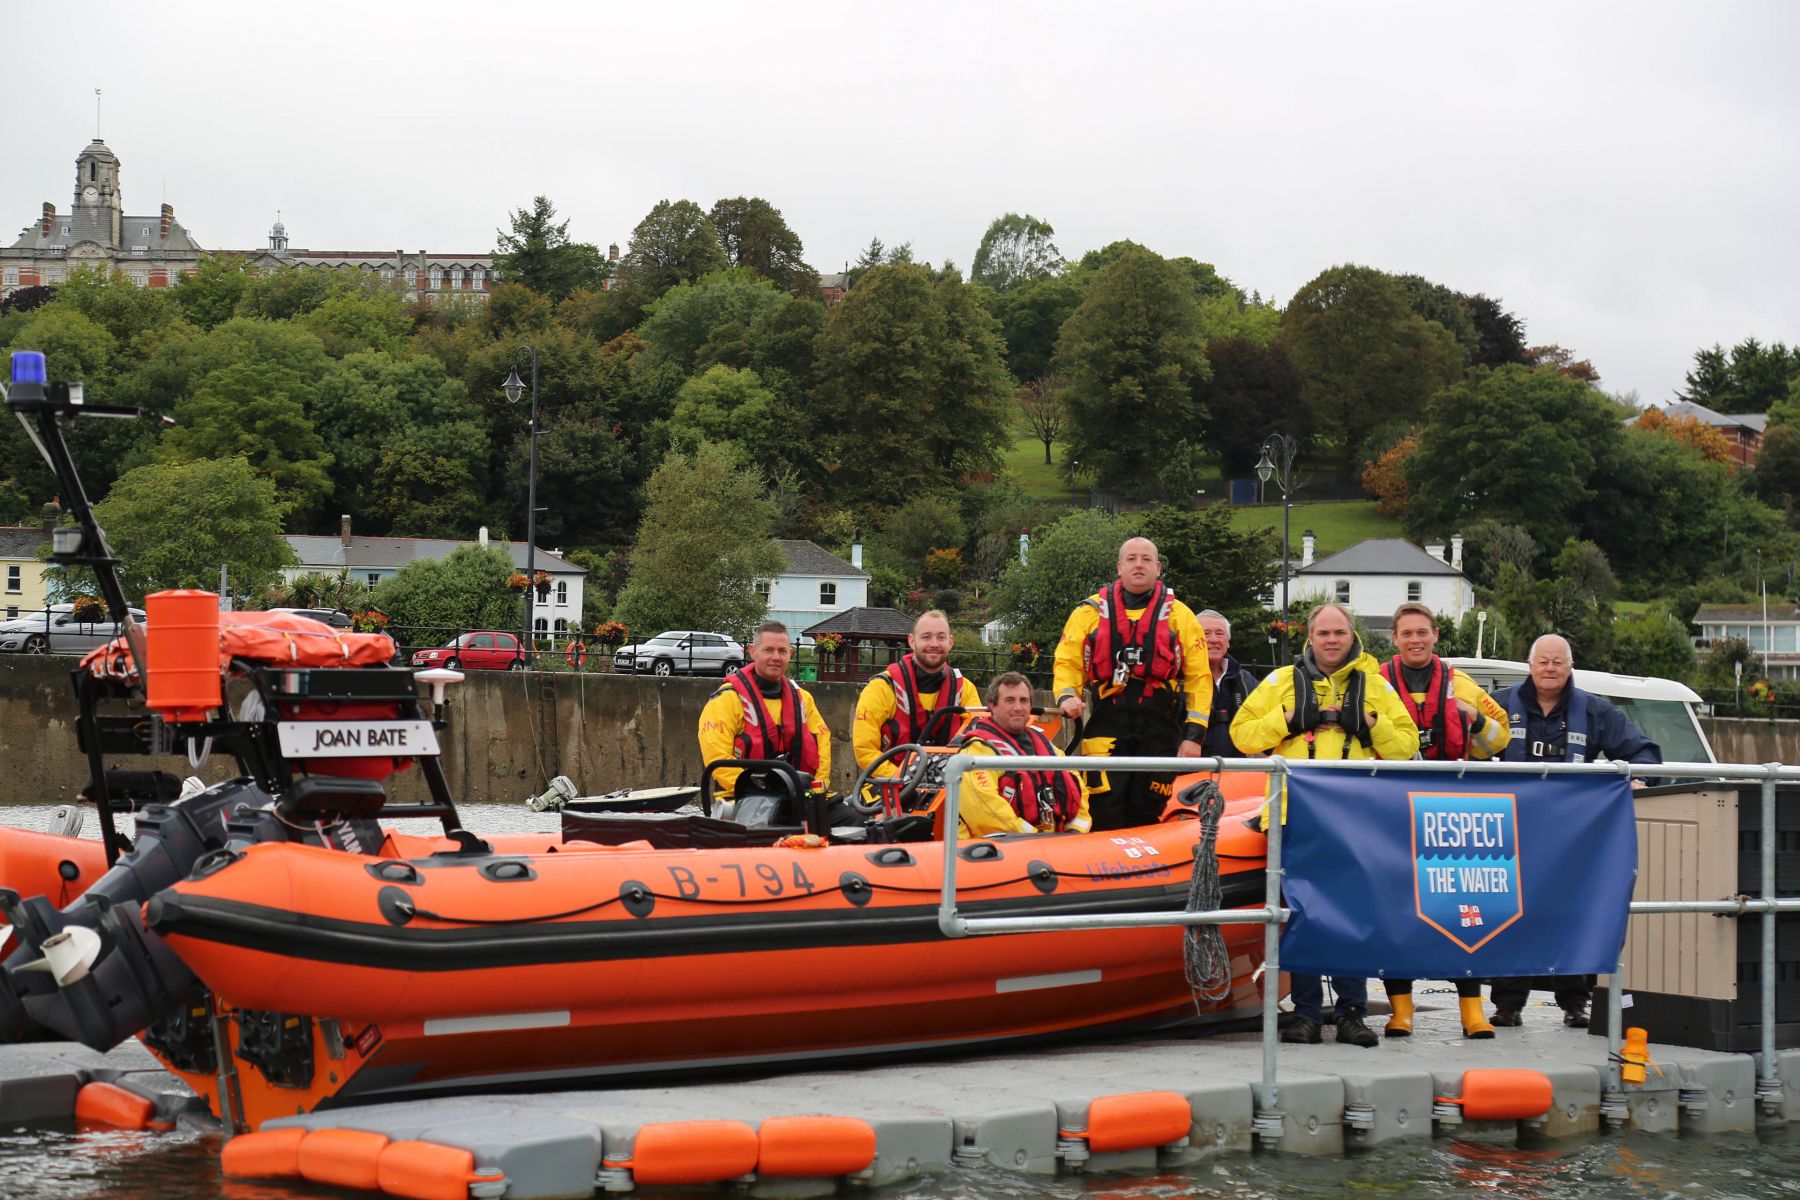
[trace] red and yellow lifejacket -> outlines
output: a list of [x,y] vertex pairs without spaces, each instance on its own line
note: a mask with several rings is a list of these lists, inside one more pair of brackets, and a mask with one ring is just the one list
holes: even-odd
[[[999,774],[999,793],[1022,819],[1041,830],[1052,822],[1055,830],[1064,830],[1080,811],[1081,795],[1078,777],[1070,771],[1013,769]],[[1052,756],[1056,752],[1048,737],[1035,727],[1028,725],[1022,737],[1016,738],[988,717],[976,719],[957,740],[957,744],[979,741],[993,749],[998,756]]]
[[1431,659],[1432,672],[1421,701],[1416,702],[1407,684],[1401,660],[1397,654],[1381,667],[1382,674],[1392,686],[1420,731],[1421,757],[1430,760],[1458,760],[1466,758],[1468,753],[1468,736],[1467,725],[1453,694],[1454,670],[1434,654]]
[[810,776],[817,773],[821,761],[817,738],[806,722],[800,690],[790,679],[782,678],[781,716],[778,722],[772,718],[762,695],[752,666],[747,665],[727,677],[728,685],[736,694],[744,711],[743,729],[734,740],[734,751],[739,758],[750,760],[783,760]]
[[895,714],[881,726],[881,750],[908,743],[947,745],[953,735],[949,722],[943,723],[939,732],[928,743],[923,735],[934,714],[944,708],[956,706],[960,702],[964,677],[946,662],[936,707],[929,709],[923,708],[917,683],[918,675],[913,654],[909,653],[885,669],[883,674],[895,695]]
[[1183,675],[1184,655],[1172,618],[1175,594],[1159,580],[1155,583],[1138,619],[1128,619],[1123,584],[1117,581],[1086,602],[1096,606],[1100,618],[1085,647],[1086,678],[1103,698],[1135,691],[1140,699],[1177,684]]

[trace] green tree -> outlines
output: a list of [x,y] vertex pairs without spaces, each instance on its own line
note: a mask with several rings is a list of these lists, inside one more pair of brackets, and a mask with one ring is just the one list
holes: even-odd
[[678,284],[695,282],[729,266],[717,232],[704,210],[691,201],[660,201],[636,227],[619,269],[626,295],[638,313]]
[[1685,622],[1661,603],[1641,613],[1624,615],[1615,620],[1613,656],[1616,669],[1629,674],[1667,678],[1682,682],[1692,682],[1698,668],[1697,656]]
[[275,322],[284,322],[311,312],[333,296],[360,289],[361,281],[346,278],[337,272],[283,266],[253,274],[247,282],[239,302],[237,316],[247,318],[258,318]]
[[708,215],[730,266],[751,269],[784,291],[796,296],[817,297],[818,275],[804,260],[803,244],[775,207],[763,198],[741,196],[717,201]]
[[377,528],[404,532],[407,536],[461,538],[479,521],[484,502],[476,486],[475,466],[466,456],[443,452],[425,432],[412,432],[383,445],[370,482],[368,499],[360,510]]
[[1095,508],[1076,511],[1034,534],[1027,562],[1013,561],[1002,573],[994,594],[993,613],[1007,624],[1013,640],[1034,642],[1041,647],[1054,646],[1075,604],[1115,578],[1118,549],[1130,531],[1117,517]]
[[379,291],[366,294],[335,295],[299,319],[299,323],[318,335],[328,354],[338,357],[364,350],[401,350],[411,332],[413,323],[396,292]]
[[1476,335],[1476,351],[1470,365],[1494,368],[1510,364],[1526,365],[1529,361],[1523,323],[1514,315],[1506,311],[1499,301],[1479,294],[1461,297],[1463,306]]
[[1325,271],[1298,291],[1283,314],[1281,341],[1304,380],[1303,396],[1312,414],[1314,432],[1349,470],[1368,431],[1385,422],[1413,422],[1423,415],[1430,398],[1458,376],[1464,357],[1455,339],[1444,327],[1413,312],[1401,287],[1390,276],[1372,268],[1344,264]]
[[1203,297],[1200,302],[1200,330],[1202,340],[1207,343],[1230,338],[1242,338],[1260,347],[1269,347],[1279,336],[1281,325],[1281,310],[1272,304],[1246,300],[1235,292]]
[[637,332],[648,351],[638,362],[644,369],[670,365],[685,376],[700,366],[720,362],[739,367],[747,366],[753,353],[751,327],[760,315],[795,302],[776,285],[747,268],[738,268],[711,275],[697,282],[678,284],[649,306]]
[[105,328],[121,348],[126,347],[141,334],[165,324],[177,315],[166,291],[142,287],[134,283],[121,271],[104,267],[80,266],[71,270],[66,280],[56,288],[56,307],[81,314]]
[[948,495],[924,495],[908,501],[888,514],[879,532],[871,541],[871,549],[876,557],[906,571],[910,578],[916,578],[928,554],[935,549],[962,546],[967,539],[967,529],[957,504]]
[[672,453],[649,479],[644,517],[632,553],[630,576],[615,605],[615,618],[641,634],[673,627],[745,632],[767,609],[754,587],[756,579],[773,577],[783,568],[780,553],[772,539],[774,507],[765,497],[760,472],[742,467],[728,449],[703,443],[693,454]]
[[181,274],[170,292],[171,298],[186,320],[202,329],[210,329],[234,317],[253,276],[242,256],[211,253],[202,257],[195,271]]
[[130,599],[139,603],[147,593],[168,588],[217,588],[220,565],[226,566],[236,591],[260,596],[296,558],[281,532],[281,511],[273,481],[255,472],[240,456],[145,465],[123,475],[95,511],[122,562],[122,581]]
[[689,379],[678,392],[670,423],[671,444],[690,453],[702,442],[735,445],[743,460],[765,468],[773,465],[778,431],[775,412],[775,398],[752,370],[715,366]]
[[1007,364],[1014,378],[1022,382],[1037,379],[1052,372],[1057,340],[1064,324],[1080,304],[1092,273],[1071,271],[1023,281],[992,298],[992,309],[999,322],[1006,346]]
[[318,381],[331,370],[332,362],[318,336],[294,321],[237,317],[204,332],[181,325],[173,326],[139,367],[119,383],[120,402],[168,412],[194,393],[210,372],[229,366],[257,365],[283,369],[302,381]]
[[1226,478],[1249,478],[1268,436],[1280,432],[1305,443],[1309,433],[1309,414],[1302,400],[1302,379],[1280,345],[1260,344],[1246,336],[1234,336],[1208,343],[1206,352],[1212,374],[1208,407],[1211,415],[1208,443],[1218,455]]
[[952,278],[934,282],[922,268],[902,265],[875,267],[831,311],[815,346],[816,385],[812,397],[813,420],[828,494],[839,504],[895,505],[924,492],[954,487],[967,471],[992,469],[1008,436],[1013,396],[994,322],[961,282]]
[[530,207],[517,210],[510,215],[511,233],[496,231],[495,271],[503,280],[517,282],[551,299],[562,300],[578,289],[598,289],[607,277],[610,267],[595,244],[574,242],[567,236],[568,221],[554,222],[556,211],[546,196],[536,196]]
[[1538,547],[1559,546],[1580,529],[1584,507],[1593,497],[1596,466],[1610,457],[1623,436],[1616,411],[1595,389],[1553,371],[1511,366],[1491,371],[1478,370],[1437,396],[1426,411],[1419,451],[1408,459],[1405,472],[1411,497],[1406,518],[1407,529],[1416,536],[1439,533],[1482,518],[1526,529]]
[[1800,499],[1800,426],[1785,424],[1772,424],[1766,431],[1756,461],[1752,483],[1758,495],[1765,501],[1787,513],[1791,522],[1795,509],[1796,501]]
[[1466,576],[1482,588],[1490,589],[1496,586],[1502,566],[1509,563],[1526,572],[1532,569],[1538,555],[1538,546],[1529,533],[1522,528],[1491,520],[1478,520],[1461,526],[1465,539],[1464,570]]
[[1198,305],[1182,272],[1149,251],[1129,249],[1100,271],[1079,308],[1064,325],[1057,349],[1057,365],[1068,381],[1064,394],[1069,418],[1068,455],[1102,486],[1136,497],[1157,492],[1153,467],[1172,440],[1202,431],[1207,413],[1203,397],[1211,376],[1198,333]]
[[274,483],[284,513],[312,514],[330,491],[330,457],[305,411],[312,390],[291,372],[265,364],[226,366],[209,374],[192,397],[176,407],[176,425],[165,433],[159,453],[166,463],[234,457],[248,463],[253,471]]
[[506,580],[514,571],[509,554],[503,549],[465,545],[453,551],[443,560],[418,559],[400,568],[396,574],[381,582],[370,597],[370,605],[389,616],[392,626],[420,629],[523,629],[523,601],[506,587]]
[[982,237],[971,266],[970,280],[1002,293],[1022,283],[1055,275],[1062,269],[1064,260],[1052,240],[1054,231],[1050,224],[1031,216],[1008,212],[992,222]]
[[1464,364],[1473,362],[1480,351],[1480,338],[1469,313],[1463,296],[1447,287],[1415,274],[1405,274],[1394,277],[1411,310],[1420,317],[1436,323],[1450,333],[1462,350]]

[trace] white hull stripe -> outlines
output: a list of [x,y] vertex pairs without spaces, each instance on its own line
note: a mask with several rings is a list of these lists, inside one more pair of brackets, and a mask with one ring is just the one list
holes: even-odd
[[1008,993],[1078,985],[1099,982],[1103,976],[1100,969],[1085,970],[1042,975],[1005,978],[996,980],[996,993]]
[[423,1031],[426,1036],[435,1036],[566,1027],[570,1024],[570,1012],[565,1010],[550,1012],[516,1013],[460,1018],[432,1019],[424,1022]]

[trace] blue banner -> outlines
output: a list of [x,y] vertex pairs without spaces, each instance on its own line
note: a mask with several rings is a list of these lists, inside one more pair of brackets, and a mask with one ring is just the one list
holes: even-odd
[[1429,979],[1607,973],[1617,968],[1636,872],[1636,832],[1630,785],[1619,776],[1495,772],[1458,778],[1456,772],[1369,774],[1299,767],[1290,774],[1283,855],[1285,903],[1294,913],[1281,934],[1281,967],[1308,974]]

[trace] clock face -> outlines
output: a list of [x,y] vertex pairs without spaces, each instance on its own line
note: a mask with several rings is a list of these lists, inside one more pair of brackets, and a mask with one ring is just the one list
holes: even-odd
[[83,189],[83,197],[90,202],[96,199],[98,195],[98,190],[94,185],[89,185]]

